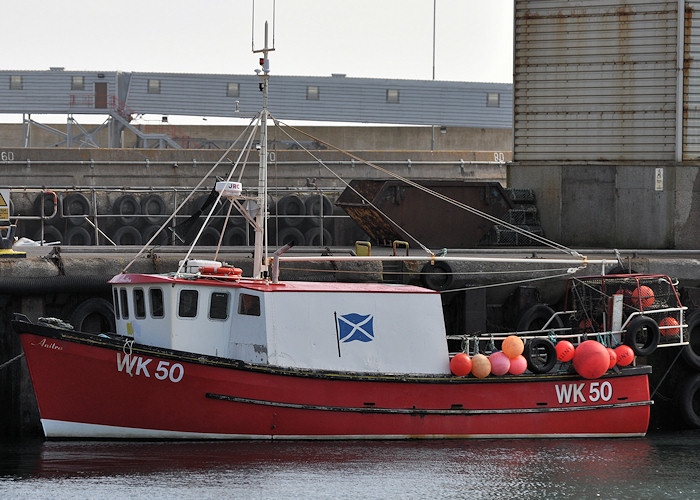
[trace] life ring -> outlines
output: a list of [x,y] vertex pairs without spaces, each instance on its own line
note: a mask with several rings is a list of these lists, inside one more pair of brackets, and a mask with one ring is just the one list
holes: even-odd
[[86,224],[84,217],[91,215],[91,208],[90,203],[86,197],[81,193],[74,192],[70,194],[63,199],[63,209],[68,225],[78,226],[82,226]]
[[165,214],[167,209],[166,204],[162,197],[156,194],[149,194],[141,199],[140,206],[141,213],[145,216],[144,218],[147,224],[151,224],[160,226],[166,219]]
[[283,246],[287,244],[292,244],[295,246],[302,246],[306,245],[306,240],[303,233],[295,227],[288,227],[280,230],[277,237],[278,245]]
[[526,359],[528,368],[532,373],[540,374],[550,372],[555,365],[557,360],[556,348],[552,342],[545,338],[534,338],[526,341],[524,348],[523,355]]
[[222,266],[218,267],[210,266],[203,266],[198,269],[201,274],[212,275],[237,276],[241,277],[242,273],[242,269],[233,267],[226,267]]
[[37,216],[42,214],[42,202],[43,204],[43,212],[46,223],[52,224],[58,221],[61,213],[61,201],[53,191],[42,191],[33,202],[34,212]]
[[138,229],[133,226],[126,225],[119,228],[112,234],[111,238],[114,243],[119,246],[126,245],[142,245],[142,236]]
[[[563,323],[560,317],[555,315],[554,310],[545,304],[535,304],[525,311],[518,321],[516,331],[523,332],[540,330],[549,322],[547,326],[548,329],[563,329],[564,327]],[[552,321],[549,320],[553,317]]]
[[[325,246],[329,246],[333,244],[331,233],[325,228],[321,231],[321,227],[313,227],[304,232],[304,237],[308,246],[313,246],[317,247],[322,245]],[[321,234],[323,234],[323,241],[321,241]]]
[[452,268],[448,262],[444,261],[437,261],[433,262],[427,262],[422,268],[420,274],[421,283],[427,288],[437,291],[443,291],[451,288],[454,282],[454,273]]
[[682,356],[685,362],[691,367],[697,370],[700,370],[700,310],[696,310],[689,315],[687,319],[687,331],[688,345],[684,346],[682,350]]
[[140,222],[141,206],[137,199],[132,195],[123,195],[115,200],[112,206],[112,214],[117,215],[117,221],[120,226],[133,226]]
[[77,226],[72,227],[68,228],[65,234],[64,243],[65,245],[78,246],[88,246],[92,245],[92,237],[89,231],[85,227]]
[[111,303],[103,298],[94,297],[86,300],[77,306],[71,315],[70,322],[76,330],[91,333],[116,333],[116,326],[114,309]]
[[276,212],[281,221],[289,227],[295,227],[300,225],[304,221],[303,217],[306,213],[306,207],[304,201],[297,195],[291,194],[283,197],[277,202]]
[[681,383],[680,388],[676,396],[675,402],[680,413],[684,421],[689,425],[695,427],[700,427],[700,373],[696,373],[691,375]]
[[660,333],[658,325],[653,319],[647,316],[637,316],[630,321],[624,333],[624,343],[632,348],[636,356],[648,356],[656,350],[660,337]]

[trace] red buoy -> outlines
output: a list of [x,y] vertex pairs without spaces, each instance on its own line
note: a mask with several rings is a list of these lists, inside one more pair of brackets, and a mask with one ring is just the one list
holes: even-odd
[[491,373],[498,376],[505,375],[509,371],[511,363],[509,357],[501,351],[493,352],[489,357],[489,361],[491,365]]
[[634,353],[631,347],[624,345],[620,345],[614,349],[617,357],[617,364],[620,366],[626,366],[632,363],[634,359]]
[[608,369],[612,369],[615,365],[617,362],[617,356],[615,352],[612,348],[606,348],[610,358],[610,362],[608,368]]
[[636,288],[632,293],[631,301],[634,306],[639,308],[641,303],[641,308],[647,308],[652,306],[655,299],[653,291],[650,287],[643,285]]
[[527,360],[523,355],[519,355],[510,359],[510,368],[508,372],[513,375],[520,375],[526,370],[527,366]]
[[469,374],[472,368],[472,361],[470,357],[465,353],[459,353],[452,358],[450,362],[450,368],[452,373],[457,376],[465,376]]
[[502,346],[502,351],[508,358],[512,359],[523,353],[524,348],[524,344],[521,338],[515,335],[510,335],[503,341]]
[[572,360],[574,356],[575,352],[573,344],[571,342],[564,340],[557,342],[555,347],[557,355],[557,359],[562,362],[567,362]]
[[579,375],[587,379],[593,379],[598,378],[604,374],[608,369],[610,361],[610,357],[605,347],[599,342],[592,340],[587,340],[576,347],[573,362],[574,369]]
[[[678,322],[675,318],[668,316],[670,317],[665,317],[661,319],[658,323],[660,327],[669,326],[679,326]],[[660,329],[661,334],[664,336],[675,336],[679,335],[679,328],[666,328],[664,329]]]

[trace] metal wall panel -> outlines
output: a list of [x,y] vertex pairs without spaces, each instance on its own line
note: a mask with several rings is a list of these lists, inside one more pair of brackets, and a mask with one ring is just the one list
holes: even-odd
[[686,0],[684,44],[684,86],[683,147],[683,160],[696,160],[700,158],[700,19],[698,15],[700,11],[700,1],[695,0],[691,1]]
[[569,1],[515,0],[514,123],[514,161],[616,161],[673,160],[675,155],[676,105],[677,1],[641,0],[624,1],[604,0]]

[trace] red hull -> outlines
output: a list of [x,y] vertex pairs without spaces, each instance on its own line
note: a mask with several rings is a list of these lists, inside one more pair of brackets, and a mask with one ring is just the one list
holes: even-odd
[[551,375],[490,377],[486,379],[447,377],[354,375],[338,373],[315,373],[244,365],[219,358],[210,358],[136,345],[127,357],[122,341],[15,322],[15,329],[20,332],[46,435],[52,437],[161,438],[313,438],[317,439],[475,437],[630,436],[645,434],[649,419],[649,392],[646,367],[633,368],[591,382],[571,375]]

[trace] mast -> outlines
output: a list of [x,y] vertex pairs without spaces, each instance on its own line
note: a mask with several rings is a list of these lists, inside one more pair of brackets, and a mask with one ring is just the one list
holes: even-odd
[[259,206],[255,217],[254,240],[254,255],[253,278],[261,278],[266,274],[268,269],[267,262],[268,258],[267,251],[267,166],[268,146],[267,129],[268,107],[269,65],[268,52],[276,50],[268,46],[268,24],[266,20],[264,34],[264,48],[253,52],[262,54],[259,60],[262,70],[256,70],[260,80],[259,87],[262,93],[262,98],[259,171],[258,186],[258,194]]

